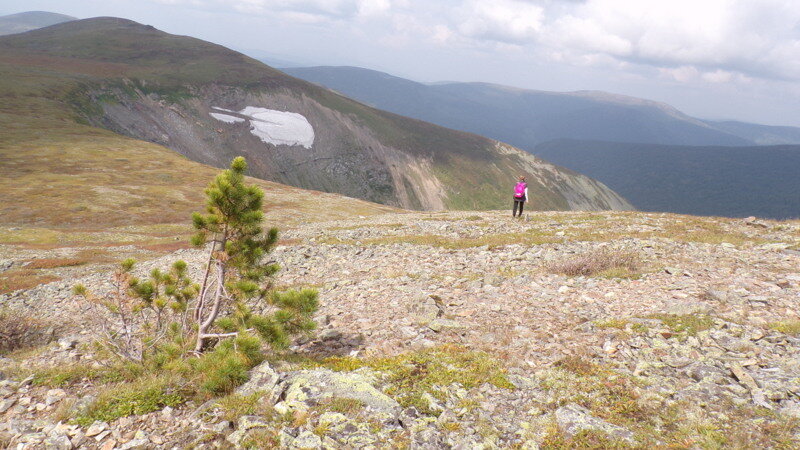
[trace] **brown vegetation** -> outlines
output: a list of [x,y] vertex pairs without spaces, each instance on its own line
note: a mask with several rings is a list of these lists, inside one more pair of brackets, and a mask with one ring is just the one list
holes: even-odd
[[551,272],[571,276],[597,276],[613,278],[629,278],[637,276],[637,272],[641,267],[641,263],[639,258],[635,253],[615,251],[605,249],[601,249],[562,261],[551,263],[548,268]]

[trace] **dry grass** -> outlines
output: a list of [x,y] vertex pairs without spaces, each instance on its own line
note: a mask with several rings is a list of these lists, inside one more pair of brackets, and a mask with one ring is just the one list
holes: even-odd
[[0,273],[0,294],[10,293],[19,290],[29,289],[39,285],[59,280],[60,278],[52,275],[42,274],[38,271],[33,269],[21,268],[23,269],[13,269]]
[[605,249],[601,249],[565,260],[552,263],[548,266],[549,270],[554,273],[570,276],[597,276],[611,278],[633,278],[637,277],[642,265],[638,256],[635,253],[615,251]]
[[364,244],[383,245],[402,243],[438,247],[448,249],[461,249],[485,246],[492,248],[515,244],[530,246],[558,242],[558,238],[549,233],[536,230],[527,232],[517,233],[487,234],[479,237],[454,238],[435,235],[414,235],[392,236],[370,239],[363,242]]
[[65,267],[72,267],[87,264],[88,260],[77,258],[42,258],[38,259],[32,260],[25,265],[26,268],[33,269],[51,269]]

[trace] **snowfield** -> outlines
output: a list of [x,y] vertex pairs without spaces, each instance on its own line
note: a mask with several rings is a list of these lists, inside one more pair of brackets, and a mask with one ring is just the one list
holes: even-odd
[[227,123],[238,123],[243,122],[246,120],[245,119],[232,116],[224,114],[214,113],[209,113],[212,117],[220,121]]
[[[311,149],[315,136],[313,127],[303,115],[296,113],[268,109],[260,107],[249,106],[238,112],[240,114],[246,116],[250,119],[251,133],[265,143],[276,145],[301,146]],[[210,113],[210,115],[218,120],[228,123],[244,122],[244,119],[223,114]],[[229,112],[233,111],[214,106],[213,109]]]
[[303,115],[296,113],[280,111],[257,107],[248,106],[239,113],[251,118],[251,133],[260,138],[263,142],[278,145],[299,145],[310,149],[315,138],[313,127]]

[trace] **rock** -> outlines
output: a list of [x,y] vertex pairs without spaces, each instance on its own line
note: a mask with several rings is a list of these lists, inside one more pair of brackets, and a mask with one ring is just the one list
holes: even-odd
[[318,338],[323,341],[336,340],[340,339],[342,337],[342,333],[335,329],[328,329],[321,332],[318,336]]
[[304,430],[299,433],[291,442],[289,445],[289,448],[298,449],[318,449],[322,448],[322,442],[321,438],[310,431]]
[[730,366],[731,371],[740,383],[749,389],[754,403],[759,406],[772,410],[774,408],[766,399],[764,392],[759,387],[751,375],[744,370],[739,364],[734,363]]
[[134,439],[124,444],[119,447],[120,450],[147,450],[150,446],[150,441],[147,439]]
[[672,304],[668,307],[666,312],[669,314],[681,316],[685,315],[702,314],[708,314],[712,309],[708,303],[702,302],[679,302]]
[[555,415],[559,429],[568,436],[574,436],[584,430],[601,431],[606,433],[615,438],[624,440],[631,443],[634,443],[634,433],[624,428],[614,425],[596,417],[592,416],[589,410],[575,403],[571,403],[557,409]]
[[96,436],[105,431],[108,430],[109,426],[106,422],[95,421],[86,431],[85,434],[86,437],[92,437]]
[[108,441],[104,442],[102,446],[101,445],[100,450],[113,450],[116,446],[117,445],[117,441],[113,439],[109,439]]
[[67,435],[63,434],[55,434],[57,435],[51,436],[44,440],[44,448],[48,450],[70,450],[72,447],[72,443]]
[[387,413],[396,419],[402,409],[397,402],[375,388],[363,375],[355,373],[336,372],[324,369],[293,372],[280,385],[278,389],[284,399],[283,403],[290,409],[299,408],[306,409],[323,400],[333,398],[343,398],[357,400],[361,402],[367,407],[379,412]]
[[447,330],[455,330],[465,328],[462,324],[454,320],[448,319],[440,318],[435,320],[428,324],[428,328],[436,332],[441,332]]
[[239,418],[237,425],[237,429],[240,430],[247,431],[253,428],[263,428],[269,426],[269,422],[261,417],[252,415],[247,415]]
[[237,448],[241,448],[240,444],[246,435],[247,432],[244,430],[236,430],[231,433],[224,439]]
[[16,398],[11,397],[11,398],[0,400],[0,414],[4,413],[16,403]]
[[234,393],[245,396],[250,395],[258,392],[262,392],[270,396],[278,382],[279,378],[278,374],[272,369],[268,362],[263,362],[250,371],[250,379],[244,384],[236,389]]
[[86,395],[79,398],[69,409],[69,415],[73,417],[81,415],[86,412],[91,405],[96,401],[96,397],[92,395]]
[[437,304],[436,299],[428,294],[417,299],[411,306],[410,313],[410,317],[413,322],[419,325],[427,325],[439,317],[443,316],[443,311],[439,304]]
[[70,337],[65,337],[59,338],[57,342],[60,350],[65,351],[71,350],[75,348],[78,344],[78,340],[73,336],[68,336]]

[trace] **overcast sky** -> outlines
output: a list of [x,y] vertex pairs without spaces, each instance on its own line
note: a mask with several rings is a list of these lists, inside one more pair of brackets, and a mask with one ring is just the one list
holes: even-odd
[[190,35],[231,47],[255,56],[267,56],[308,65],[353,65],[380,70],[419,81],[485,81],[540,90],[602,90],[666,102],[692,115],[710,119],[735,119],[767,124],[800,126],[800,0],[1,0],[0,15],[39,9],[85,18],[103,15],[130,18],[172,33]]

